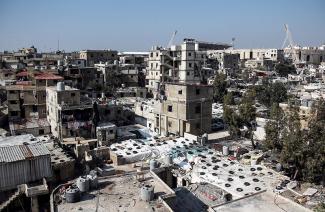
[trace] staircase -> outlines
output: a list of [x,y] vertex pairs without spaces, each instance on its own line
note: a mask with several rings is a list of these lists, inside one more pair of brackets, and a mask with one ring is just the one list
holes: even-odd
[[6,201],[0,205],[0,212],[2,211],[12,202],[22,194],[24,193],[19,187],[16,192],[10,196],[10,198]]

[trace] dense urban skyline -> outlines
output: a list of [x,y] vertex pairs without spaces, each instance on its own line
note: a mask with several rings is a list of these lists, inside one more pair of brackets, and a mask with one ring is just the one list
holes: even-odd
[[146,51],[153,45],[167,45],[174,30],[179,31],[174,42],[178,42],[185,37],[191,37],[201,40],[216,42],[225,42],[230,43],[232,36],[236,38],[235,45],[239,48],[280,48],[285,36],[283,24],[289,24],[295,41],[301,45],[317,46],[324,42],[325,32],[324,14],[325,2],[320,0],[310,1],[235,1],[208,1],[204,4],[193,1],[96,1],[35,1],[5,0],[0,2],[0,24],[1,28],[0,41],[0,51],[7,50],[15,50],[19,48],[34,45],[41,51],[56,50],[60,39],[60,48],[67,51],[85,49],[98,49],[109,48],[128,51],[133,51],[137,50]]

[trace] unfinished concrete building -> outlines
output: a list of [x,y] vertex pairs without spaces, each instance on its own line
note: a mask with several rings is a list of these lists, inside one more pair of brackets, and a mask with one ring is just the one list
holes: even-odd
[[165,87],[165,96],[162,101],[155,110],[155,131],[164,135],[172,134],[177,135],[184,135],[185,132],[197,135],[201,135],[210,132],[211,128],[211,121],[212,93],[213,91],[211,86],[191,84],[177,84],[169,83],[164,85]]
[[[206,81],[209,77],[214,75],[213,71],[206,72],[201,69],[205,66],[205,62],[207,58],[206,50],[214,47],[214,45],[210,46],[205,43],[196,41],[193,39],[184,39],[183,43],[179,45],[174,45],[167,49],[160,47],[153,47],[149,55],[148,65],[149,67],[146,78],[147,82],[147,87],[151,92],[156,92],[162,83],[167,82],[194,83],[200,83]],[[219,47],[216,43],[215,45]]]
[[70,81],[70,85],[73,87],[83,90],[88,89],[92,90],[97,88],[103,86],[104,82],[104,78],[103,74],[93,67],[83,67],[83,68],[76,66],[69,66],[64,72],[64,76],[66,81]]
[[86,60],[87,67],[88,66],[94,66],[95,63],[104,62],[114,63],[114,60],[118,60],[118,52],[115,50],[82,50],[84,51],[80,51],[79,54],[80,59],[82,59]]
[[76,136],[85,137],[91,137],[92,123],[91,119],[92,115],[93,107],[91,100],[87,98],[80,95],[80,90],[66,86],[62,83],[58,83],[58,86],[48,87],[46,88],[46,92],[47,98],[46,102],[47,108],[47,119],[51,126],[51,130],[53,135],[58,138],[62,139],[66,137]]

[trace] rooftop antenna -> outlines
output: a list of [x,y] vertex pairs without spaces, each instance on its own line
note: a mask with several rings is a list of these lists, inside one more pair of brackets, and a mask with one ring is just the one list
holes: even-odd
[[57,49],[58,52],[60,48],[60,43],[58,38]]
[[171,38],[169,42],[168,43],[167,48],[170,48],[173,43],[175,37],[177,33],[177,31],[176,29],[173,33]]
[[234,49],[235,43],[235,37],[232,38],[232,43],[231,44],[233,49]]

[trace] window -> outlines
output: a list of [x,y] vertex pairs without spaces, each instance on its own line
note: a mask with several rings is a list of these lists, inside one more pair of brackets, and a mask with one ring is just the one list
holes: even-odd
[[119,110],[118,109],[117,114],[121,114],[121,110]]
[[8,92],[11,94],[15,94],[15,91],[11,90]]
[[191,75],[190,74],[189,70],[188,72],[187,70],[187,76]]
[[40,129],[39,131],[39,135],[43,135],[44,133],[44,129]]
[[11,116],[18,116],[18,112],[16,111],[12,111],[10,112]]
[[158,63],[156,63],[156,68],[158,68]]
[[112,112],[108,109],[105,110],[105,115],[108,115]]
[[196,90],[196,95],[200,95],[200,89],[198,87]]
[[158,56],[158,51],[156,54],[157,58]]
[[113,130],[111,130],[113,129],[109,130],[109,134],[113,134]]
[[34,112],[38,112],[37,107],[38,106],[34,105],[32,107],[32,111]]
[[17,101],[13,100],[8,101],[11,103],[9,104],[16,104],[16,102]]
[[153,53],[151,51],[150,57],[153,57]]
[[189,67],[191,68],[192,67],[192,63],[189,63]]
[[189,52],[188,54],[189,58],[191,56],[191,52]]
[[116,54],[112,54],[112,57],[116,56],[114,55]]
[[168,105],[168,112],[172,112],[172,105]]
[[182,90],[179,90],[178,93],[179,94],[181,95],[182,94]]
[[196,123],[196,129],[200,129],[200,123]]
[[195,113],[197,114],[201,113],[201,105],[197,105],[195,108]]
[[75,93],[71,93],[71,97],[74,97],[75,95]]
[[172,127],[172,122],[168,122],[168,127]]

